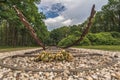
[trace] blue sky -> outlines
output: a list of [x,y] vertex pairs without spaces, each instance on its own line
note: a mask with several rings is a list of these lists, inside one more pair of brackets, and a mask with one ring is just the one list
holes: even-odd
[[41,4],[37,5],[39,9],[39,11],[44,13],[46,17],[46,19],[44,21],[46,25],[48,28],[48,30],[50,30],[61,27],[62,26],[76,25],[81,23],[85,21],[90,14],[91,8],[94,3],[96,5],[96,9],[97,11],[101,10],[101,7],[106,4],[107,4],[108,0],[41,0]]

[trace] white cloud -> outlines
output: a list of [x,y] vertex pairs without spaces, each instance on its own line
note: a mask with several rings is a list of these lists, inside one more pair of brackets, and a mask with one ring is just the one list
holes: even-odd
[[47,18],[49,19],[45,20],[45,23],[49,24],[50,23],[51,24],[52,22],[52,24],[56,22],[56,20],[52,18]]
[[59,21],[63,21],[64,19],[64,17],[63,16],[59,16],[53,19],[55,19],[55,20],[59,22]]
[[49,18],[45,20],[44,19],[45,23],[50,24],[51,24],[65,20],[64,19],[64,17],[63,16],[59,16],[54,18]]
[[60,15],[60,16],[53,18],[49,18],[45,20],[44,20],[46,25],[50,27],[48,27],[49,30],[62,26],[62,22],[66,19],[64,17]]
[[66,25],[72,25],[76,24],[81,23],[85,20],[87,19],[87,18],[90,14],[91,8],[94,3],[96,5],[96,9],[97,11],[102,9],[101,8],[101,7],[106,4],[107,4],[108,0],[53,0],[55,1],[51,0],[41,0],[41,5],[40,3],[39,7],[44,5],[44,6],[48,5],[46,6],[51,6],[53,4],[58,3],[62,3],[64,6],[65,4],[66,10],[60,14],[61,15],[55,18],[50,18],[46,20],[45,21],[46,24],[49,30],[54,29],[52,28],[56,28]]
[[61,23],[64,25],[68,26],[73,22],[71,21],[73,20],[69,19]]

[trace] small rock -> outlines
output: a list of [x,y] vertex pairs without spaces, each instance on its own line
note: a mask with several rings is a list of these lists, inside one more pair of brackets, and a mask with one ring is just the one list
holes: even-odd
[[64,73],[65,78],[66,77],[70,74],[69,70],[64,70],[63,75]]
[[29,80],[34,80],[34,78],[35,77],[31,76],[30,75]]
[[57,77],[53,80],[62,80],[62,77]]
[[45,74],[46,78],[47,77],[50,75],[47,71]]
[[22,77],[29,77],[29,75],[25,73],[21,73]]
[[93,75],[91,76],[92,78],[97,80],[98,78],[98,76],[97,75]]
[[79,78],[79,80],[84,80],[84,78]]
[[40,77],[39,74],[34,74],[34,77],[37,79]]
[[93,78],[89,76],[87,76],[86,79],[89,80],[93,80]]
[[105,76],[105,80],[111,80],[111,76],[110,73],[108,73],[103,76]]
[[120,72],[116,72],[115,75],[116,73],[116,78],[120,80]]
[[74,80],[73,76],[71,76],[67,79],[70,80]]
[[3,80],[8,80],[8,78],[4,78]]
[[0,74],[0,78],[4,77],[2,76],[4,75]]
[[43,73],[44,72],[39,72],[39,75],[42,75]]
[[75,79],[78,79],[78,76],[77,75],[73,75],[74,80]]

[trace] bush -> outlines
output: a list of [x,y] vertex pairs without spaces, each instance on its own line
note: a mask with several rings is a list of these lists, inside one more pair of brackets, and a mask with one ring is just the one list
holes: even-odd
[[97,42],[95,42],[99,45],[109,45],[113,44],[113,42],[114,38],[112,37],[110,33],[98,33],[97,32],[96,37]]
[[118,32],[111,32],[112,37],[115,38],[120,38],[120,33]]
[[82,33],[78,31],[76,31],[72,34],[75,35],[76,37],[80,37]]
[[119,40],[112,37],[111,33],[105,32],[100,32],[102,33],[91,34],[93,33],[88,34],[87,37],[90,41],[92,45],[119,45],[120,43],[120,41]]
[[79,45],[83,46],[87,46],[92,44],[91,43],[90,41],[86,36],[80,43]]
[[87,37],[90,41],[92,45],[96,45],[96,40],[97,38],[95,34],[89,33],[87,36]]
[[114,39],[113,41],[113,45],[120,45],[120,39]]
[[77,40],[77,37],[73,35],[69,35],[69,36],[61,40],[58,44],[58,46],[62,46],[63,47],[67,46],[71,44],[76,40]]
[[[120,45],[120,39],[116,38],[114,38],[114,37],[116,37],[120,36],[119,35],[119,33],[114,32],[114,36],[112,35],[113,33],[103,32],[99,33],[95,33],[97,34],[90,33],[82,40],[84,41],[81,41],[78,45],[84,46],[93,45]],[[79,38],[74,35],[69,35],[69,36],[61,40],[58,44],[58,46],[64,47],[71,44]],[[116,34],[118,35],[115,35]]]
[[61,51],[55,54],[48,52],[46,52],[44,51],[35,58],[34,61],[38,62],[39,61],[47,62],[56,61],[72,61],[74,58],[72,54],[67,52],[64,50]]

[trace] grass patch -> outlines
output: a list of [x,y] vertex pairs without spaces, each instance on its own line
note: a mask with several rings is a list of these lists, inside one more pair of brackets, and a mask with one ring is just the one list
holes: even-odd
[[38,47],[13,47],[15,48],[11,47],[0,47],[0,52],[8,52],[13,51],[24,50],[29,49],[40,48]]
[[80,48],[91,49],[95,49],[102,50],[115,51],[120,51],[120,45],[100,45],[96,46],[75,46],[76,48]]

